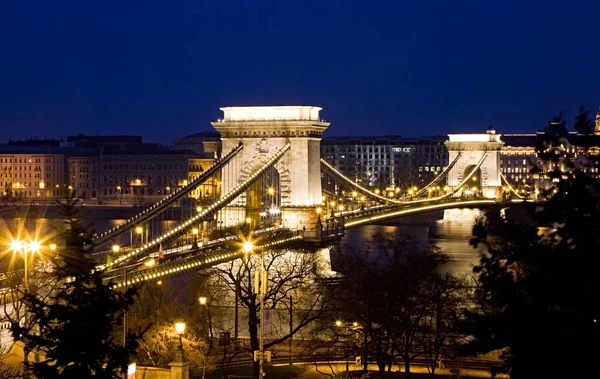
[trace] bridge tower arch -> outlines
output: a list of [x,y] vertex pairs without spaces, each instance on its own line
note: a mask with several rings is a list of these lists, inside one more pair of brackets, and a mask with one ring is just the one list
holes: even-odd
[[[239,183],[243,181],[284,145],[290,142],[290,149],[275,166],[279,193],[276,195],[280,202],[281,220],[283,227],[295,229],[313,229],[317,216],[314,208],[320,205],[322,200],[320,160],[320,143],[322,134],[330,124],[320,119],[319,113],[322,108],[313,106],[251,106],[249,107],[228,107],[220,108],[224,114],[223,118],[210,123],[221,135],[223,151],[231,151],[240,141],[245,145],[238,159],[238,172],[225,175],[224,170],[221,181],[221,193],[226,194]],[[249,195],[263,198],[264,194],[255,194],[266,189],[256,186],[254,191],[248,191],[239,197],[221,212],[221,220],[225,226],[233,223],[227,214],[246,212],[244,217],[257,217],[251,213],[247,213],[245,209],[256,208],[251,204],[256,204],[256,199],[248,199]]]
[[496,134],[494,129],[490,128],[485,134],[449,134],[449,140],[445,142],[449,153],[449,161],[452,162],[458,157],[457,162],[448,173],[447,180],[448,186],[453,187],[460,185],[471,171],[481,162],[479,168],[473,176],[476,179],[470,183],[464,183],[470,187],[475,184],[482,193],[485,198],[495,198],[497,193],[497,189],[502,186],[501,180],[500,159],[500,151],[504,143],[501,139],[501,134]]

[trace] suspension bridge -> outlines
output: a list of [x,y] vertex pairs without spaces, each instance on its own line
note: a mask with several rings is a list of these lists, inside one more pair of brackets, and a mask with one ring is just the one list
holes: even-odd
[[[116,288],[148,281],[154,281],[240,258],[255,251],[303,246],[324,246],[342,237],[346,229],[399,217],[440,209],[490,206],[497,203],[502,188],[510,188],[513,196],[519,197],[499,171],[499,152],[502,145],[501,136],[492,132],[480,134],[450,135],[447,144],[450,156],[449,165],[428,184],[408,195],[395,198],[383,196],[347,177],[320,157],[320,140],[329,123],[319,118],[321,108],[309,106],[284,107],[239,107],[221,108],[225,117],[211,124],[221,135],[225,155],[209,169],[186,185],[113,228],[94,237],[94,254],[99,262],[97,269],[105,272]],[[199,207],[197,211],[163,229],[165,215],[209,179],[217,177],[221,182],[221,197]],[[347,207],[330,209],[323,196],[322,179],[325,175],[334,180],[337,200],[343,200],[342,188],[356,194]],[[141,226],[147,237],[130,246],[117,246],[122,236]],[[245,251],[242,245],[250,239],[254,242],[253,251]],[[150,268],[141,263],[150,259],[156,260]],[[444,191],[432,191],[444,183]],[[111,259],[108,264],[103,258],[109,255]],[[472,191],[474,182],[480,187]],[[363,200],[356,202],[357,195]]]

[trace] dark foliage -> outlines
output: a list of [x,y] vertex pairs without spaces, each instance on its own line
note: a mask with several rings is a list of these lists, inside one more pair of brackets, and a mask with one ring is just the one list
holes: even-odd
[[327,294],[332,310],[331,319],[324,322],[319,333],[334,336],[349,354],[365,356],[376,361],[382,378],[386,376],[387,368],[398,358],[403,359],[408,378],[412,359],[418,356],[439,357],[440,351],[448,345],[450,329],[445,321],[450,322],[462,302],[457,298],[462,291],[462,284],[455,278],[440,271],[442,267],[450,258],[435,247],[422,248],[410,237],[378,234],[365,246],[358,248],[348,246],[343,249],[337,266],[343,274],[343,279],[329,286]]
[[100,273],[93,270],[94,264],[86,253],[85,246],[91,246],[89,235],[79,221],[72,200],[60,205],[65,217],[66,228],[62,234],[64,244],[59,249],[58,255],[51,260],[53,275],[57,283],[56,289],[47,297],[43,298],[35,294],[24,294],[24,300],[29,315],[36,326],[30,329],[23,328],[17,323],[12,326],[14,334],[25,343],[26,351],[37,350],[45,353],[46,361],[28,364],[30,372],[39,378],[117,378],[119,374],[126,370],[129,360],[137,346],[137,335],[129,335],[127,347],[122,346],[120,336],[115,331],[121,324],[124,311],[133,303],[134,292],[131,290],[126,293],[112,291],[109,284],[104,283]]
[[[561,179],[552,190],[553,196],[545,202],[529,207],[534,224],[529,226],[508,221],[490,213],[474,227],[472,245],[484,244],[489,248],[474,271],[479,275],[477,294],[479,308],[470,312],[467,329],[475,338],[467,346],[468,352],[474,353],[505,349],[506,366],[513,378],[554,377],[592,377],[595,368],[593,364],[600,350],[598,322],[599,314],[600,279],[597,274],[600,261],[598,249],[600,245],[600,180],[587,176],[573,165],[567,165],[568,171],[560,173]],[[554,142],[556,134],[550,133],[548,145]]]

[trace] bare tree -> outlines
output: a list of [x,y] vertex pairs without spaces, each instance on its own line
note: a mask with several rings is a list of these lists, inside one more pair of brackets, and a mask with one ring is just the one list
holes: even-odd
[[[265,341],[264,348],[268,349],[290,339],[308,325],[320,316],[323,297],[315,283],[317,276],[317,272],[321,263],[317,255],[311,252],[295,252],[270,250],[264,253],[264,265],[268,273],[268,288],[264,297],[265,308],[274,311],[280,319],[286,320],[293,311],[294,318],[290,330],[271,323],[272,329]],[[254,289],[253,281],[260,269],[257,256],[253,256],[248,258],[225,264],[215,269],[221,280],[236,296],[240,305],[248,309],[248,327],[250,338],[250,344],[246,349],[250,353],[259,349],[259,336],[260,312],[258,295]],[[253,366],[258,377],[258,363]]]
[[464,315],[463,311],[469,306],[470,288],[466,279],[447,274],[439,277],[431,282],[428,291],[431,302],[428,313],[422,318],[420,333],[421,350],[429,371],[434,375],[437,367],[443,367],[443,358],[454,355],[455,350],[466,337],[456,328]]

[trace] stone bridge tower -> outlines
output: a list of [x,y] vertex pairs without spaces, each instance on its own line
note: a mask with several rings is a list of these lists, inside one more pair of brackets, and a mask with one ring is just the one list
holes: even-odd
[[[287,143],[292,147],[275,166],[279,179],[277,196],[280,201],[281,220],[282,226],[289,228],[310,229],[316,221],[315,209],[322,201],[320,158],[320,143],[322,134],[330,124],[321,120],[319,114],[322,108],[313,106],[254,106],[252,107],[230,107],[220,108],[224,113],[224,118],[210,124],[221,134],[223,153],[231,151],[240,141],[245,145],[237,161],[238,173],[222,172],[221,194],[226,194],[236,185],[244,180],[267,159]],[[248,204],[252,203],[252,191],[247,191],[246,195],[242,195],[222,212],[222,220],[225,225],[232,223],[226,212],[239,214],[248,209]],[[251,217],[256,215],[245,214]]]
[[447,182],[448,186],[453,187],[458,186],[486,154],[487,155],[471,181],[468,185],[469,188],[477,187],[477,191],[481,191],[484,197],[489,198],[496,198],[498,189],[502,187],[501,179],[500,160],[500,151],[504,143],[501,139],[501,135],[495,133],[495,129],[491,128],[484,134],[449,134],[449,140],[445,142],[449,153],[449,162],[453,162],[460,153],[460,156],[457,162],[448,173]]

